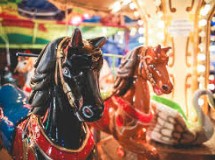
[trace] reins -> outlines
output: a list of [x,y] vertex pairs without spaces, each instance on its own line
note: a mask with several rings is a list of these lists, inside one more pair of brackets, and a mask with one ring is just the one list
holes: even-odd
[[75,113],[80,121],[84,121],[79,115],[77,112],[78,110],[78,108],[74,102],[75,102],[74,96],[71,89],[68,84],[67,81],[66,83],[63,77],[62,68],[62,59],[64,56],[64,52],[62,48],[63,48],[63,44],[70,39],[69,37],[65,37],[59,44],[57,48],[57,54],[56,58],[57,58],[56,62],[55,71],[55,82],[57,86],[58,82],[58,69],[59,71],[59,75],[60,79],[63,89],[63,90],[66,95],[70,105],[75,111]]

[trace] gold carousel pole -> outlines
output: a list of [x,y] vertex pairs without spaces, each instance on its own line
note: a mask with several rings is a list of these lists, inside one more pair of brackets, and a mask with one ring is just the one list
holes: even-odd
[[[204,85],[205,84],[204,88],[208,89],[208,80],[210,69],[210,53],[209,49],[210,45],[210,36],[211,24],[211,20],[215,12],[215,4],[213,4],[212,8],[209,14],[208,15],[207,19],[206,32],[206,38],[205,51],[206,57],[205,64],[206,68],[205,73],[205,81]],[[208,103],[205,103],[203,107],[203,111],[207,114],[208,114]],[[205,102],[207,102],[207,98],[205,96]]]
[[192,81],[192,92],[194,92],[198,87],[198,82],[197,80],[198,76],[197,67],[198,63],[197,59],[197,55],[199,51],[198,47],[199,43],[199,26],[198,28],[199,16],[200,10],[202,6],[204,1],[203,0],[199,0],[198,3],[197,8],[195,13],[194,22],[194,48],[193,57],[193,61],[192,74],[193,72]]

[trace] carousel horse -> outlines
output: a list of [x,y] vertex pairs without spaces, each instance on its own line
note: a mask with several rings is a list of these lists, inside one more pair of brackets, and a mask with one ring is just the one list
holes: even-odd
[[79,29],[75,29],[73,33],[72,37],[65,37],[57,39],[49,43],[41,52],[35,64],[35,72],[31,80],[32,93],[29,98],[30,110],[28,104],[24,104],[24,94],[19,90],[15,89],[9,85],[3,86],[0,90],[0,104],[1,108],[0,131],[4,145],[13,156],[14,159],[34,160],[49,159],[66,159],[81,160],[92,159],[95,153],[94,140],[92,135],[86,123],[98,120],[102,115],[104,106],[100,94],[98,82],[99,72],[102,66],[103,61],[101,49],[107,38],[99,37],[94,39],[82,40],[82,36]]
[[22,74],[25,75],[26,78],[25,83],[22,89],[27,96],[29,96],[31,92],[32,88],[31,90],[30,83],[31,77],[33,76],[34,72],[34,65],[36,58],[34,57],[23,57],[19,56],[18,59],[18,63],[14,71]]
[[193,106],[197,114],[197,120],[195,121],[188,120],[188,118],[183,111],[179,104],[177,103],[162,97],[153,96],[152,99],[153,99],[152,103],[153,103],[155,113],[155,117],[151,125],[148,130],[147,135],[150,139],[163,144],[172,145],[190,145],[201,144],[209,140],[212,136],[214,132],[214,126],[212,122],[209,117],[204,114],[201,107],[198,103],[199,98],[203,95],[207,95],[209,104],[213,108],[215,108],[214,96],[209,90],[199,89],[194,93],[193,100]]
[[151,160],[158,159],[158,155],[155,148],[147,143],[145,136],[145,131],[150,124],[154,114],[150,104],[150,90],[148,84],[149,81],[152,86],[155,93],[159,95],[164,94],[168,94],[172,92],[173,87],[166,67],[168,62],[168,57],[166,53],[171,48],[162,48],[159,44],[156,48],[140,46],[131,51],[123,58],[118,70],[117,77],[115,81],[114,88],[111,96],[105,100],[104,105],[105,105],[104,114],[102,118],[98,121],[92,124],[94,127],[107,133],[112,134],[114,138],[118,141],[121,146],[127,150],[137,153],[139,159],[143,160],[146,158]]

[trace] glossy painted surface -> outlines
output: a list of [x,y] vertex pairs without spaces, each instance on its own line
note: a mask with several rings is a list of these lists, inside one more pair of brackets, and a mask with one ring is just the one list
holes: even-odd
[[[13,153],[15,159],[23,159],[23,157],[25,157],[30,160],[34,160],[35,155],[37,158],[36,152],[31,152],[36,150],[37,147],[41,152],[43,156],[43,157],[47,157],[55,160],[59,159],[64,160],[62,159],[68,160],[66,159],[79,160],[86,160],[93,150],[94,144],[93,136],[87,127],[87,131],[86,129],[87,134],[86,138],[84,142],[80,148],[72,150],[73,149],[67,149],[63,147],[57,145],[45,135],[44,131],[41,127],[38,121],[38,117],[34,116],[36,115],[31,115],[28,122],[28,120],[23,121],[17,128],[15,140],[14,144]],[[27,131],[24,130],[27,123],[29,127],[28,126],[27,133],[29,133],[23,139],[23,132]]]
[[26,117],[29,111],[29,105],[26,104],[26,98],[24,94],[21,90],[16,87],[12,85],[5,85],[0,88],[0,105],[1,113],[0,128],[0,132],[2,136],[3,142],[6,148],[11,152],[13,142],[14,134],[16,127],[17,124]]

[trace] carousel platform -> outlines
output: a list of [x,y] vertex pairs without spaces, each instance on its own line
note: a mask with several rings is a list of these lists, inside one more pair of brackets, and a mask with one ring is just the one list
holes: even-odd
[[[169,146],[153,142],[151,142],[152,145],[156,147],[158,151],[160,156],[160,160],[215,160],[215,133],[212,138],[207,142],[201,145],[197,146],[176,147]],[[104,138],[99,142],[98,142],[97,146],[99,154],[99,160],[137,160],[137,155],[134,153],[127,151],[123,152],[125,153],[120,153],[118,150],[119,146],[118,142],[111,136],[108,136]]]

